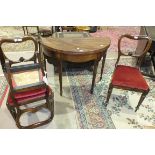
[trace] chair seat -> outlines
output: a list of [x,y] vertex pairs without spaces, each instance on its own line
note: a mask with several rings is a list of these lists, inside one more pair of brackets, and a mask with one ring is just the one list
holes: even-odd
[[[22,104],[20,103],[24,102],[36,99],[41,97],[45,97],[46,95],[46,88],[40,88],[32,91],[31,89],[31,91],[29,90],[25,92],[16,93],[14,96],[17,101],[18,104]],[[11,97],[11,95],[9,95],[8,100],[8,104],[12,106],[14,105],[13,101]],[[49,86],[47,90],[49,94],[51,92],[51,88]]]
[[128,66],[118,65],[113,75],[112,79],[112,83],[114,86],[130,88],[136,89],[143,90],[145,91],[149,89],[149,87],[141,73],[137,68],[132,67]]

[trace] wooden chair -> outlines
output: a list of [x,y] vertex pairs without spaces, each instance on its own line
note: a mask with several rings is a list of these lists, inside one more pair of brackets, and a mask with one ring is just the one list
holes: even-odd
[[39,35],[43,37],[47,37],[52,35],[53,34],[52,30],[52,26],[51,28],[47,27],[49,28],[45,27],[41,26],[42,27],[38,26],[22,26],[24,34],[24,35],[37,36]]
[[[52,89],[46,84],[45,75],[42,65],[40,57],[40,53],[38,51],[38,44],[36,40],[34,38],[30,37],[24,37],[22,38],[6,38],[8,39],[2,38],[0,41],[0,58],[3,71],[10,87],[10,88],[7,101],[7,107],[14,119],[18,128],[35,128],[48,123],[53,120],[54,114],[54,95]],[[5,54],[8,52],[4,52],[7,47],[11,44],[12,46],[16,44],[21,45],[19,44],[25,43],[22,45],[26,45],[27,41],[31,42],[34,47],[34,53],[32,57],[25,59],[24,57],[20,57],[19,60],[12,60]],[[41,109],[45,109],[50,113],[47,119],[39,121],[36,122],[29,125],[23,125],[23,124],[20,119],[23,114],[28,113],[35,113],[41,110]],[[37,80],[33,81],[32,74],[38,75]],[[25,83],[16,83],[19,82],[16,77],[20,77]],[[26,81],[26,77],[28,77],[29,82],[25,82]],[[43,102],[42,104],[38,102]],[[22,79],[21,77],[23,74]]]
[[[113,88],[123,89],[135,91],[143,93],[142,94],[138,103],[138,104],[135,109],[135,113],[139,108],[139,107],[145,98],[149,91],[149,87],[142,75],[139,69],[142,61],[149,49],[151,45],[152,40],[148,36],[144,36],[138,35],[140,36],[134,36],[127,34],[125,34],[120,37],[118,41],[118,57],[115,65],[115,69],[112,76],[112,79],[109,86],[108,93],[106,101],[106,106],[108,102]],[[123,41],[123,39],[127,39],[128,37],[129,41],[134,41],[138,42],[138,41],[142,42],[143,41],[148,42],[144,45],[146,46],[137,53],[139,54],[134,54],[134,52],[130,52],[132,51],[125,53],[121,48],[121,44]],[[121,56],[129,56],[137,58],[137,62],[136,67],[130,66],[120,65],[118,64]]]

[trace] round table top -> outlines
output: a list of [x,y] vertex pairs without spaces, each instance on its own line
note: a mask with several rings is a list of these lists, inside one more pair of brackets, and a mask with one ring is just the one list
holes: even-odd
[[107,49],[110,45],[110,38],[106,37],[96,37],[78,38],[55,38],[50,37],[46,38],[42,38],[41,40],[41,44],[46,48],[52,51],[59,52],[57,53],[74,54],[78,54],[95,53],[102,52],[102,51]]

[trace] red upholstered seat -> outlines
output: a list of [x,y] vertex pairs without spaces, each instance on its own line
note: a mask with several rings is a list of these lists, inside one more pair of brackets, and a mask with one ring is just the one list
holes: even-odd
[[112,84],[116,86],[127,87],[132,88],[136,88],[142,90],[148,90],[149,88],[149,87],[139,70],[136,68],[135,68],[128,66],[118,65],[113,75],[112,80]]
[[[31,100],[39,98],[37,97],[42,97],[46,96],[46,88],[40,88],[35,90],[31,91],[33,90],[29,91],[31,90],[24,92],[16,93],[15,95],[15,99],[16,99],[18,104],[19,104],[24,101],[28,101]],[[8,102],[10,105],[14,105],[13,101],[10,95],[8,98]],[[51,90],[49,86],[47,92],[50,93]]]
[[[123,34],[125,35],[121,35],[118,41],[118,57],[115,65],[116,67],[112,76],[112,79],[109,85],[108,94],[106,100],[106,106],[109,101],[113,88],[125,89],[133,91],[141,92],[141,96],[135,109],[135,113],[137,111],[148,93],[149,93],[149,87],[142,74],[140,71],[140,67],[143,60],[146,54],[150,48],[152,42],[151,38],[146,35],[137,35]],[[118,65],[121,56],[128,57],[134,57],[135,60],[137,60],[137,67],[134,67],[122,65]],[[133,42],[133,41],[138,44],[137,45],[136,50],[135,50],[132,52],[127,49],[125,51],[127,52],[124,52],[124,48],[122,51],[122,43],[124,39],[127,39]],[[131,43],[129,42],[128,42],[129,44]]]

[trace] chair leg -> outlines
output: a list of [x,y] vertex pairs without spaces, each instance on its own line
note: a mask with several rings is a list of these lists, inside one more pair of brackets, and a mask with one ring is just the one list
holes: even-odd
[[8,109],[10,112],[14,120],[16,120],[17,115],[15,107],[13,107],[8,104],[6,104]]
[[52,93],[46,100],[46,104],[48,109],[52,112],[54,112],[54,93],[52,91]]
[[143,92],[138,103],[137,107],[135,109],[135,113],[137,111],[145,98],[149,91],[144,91],[146,92]]
[[[47,73],[46,63],[46,60],[44,56],[43,64],[44,62],[44,68]],[[47,76],[46,75],[46,77],[47,77]]]
[[113,87],[112,83],[110,83],[108,91],[108,95],[107,96],[105,104],[106,102],[106,107],[108,103],[113,89]]

